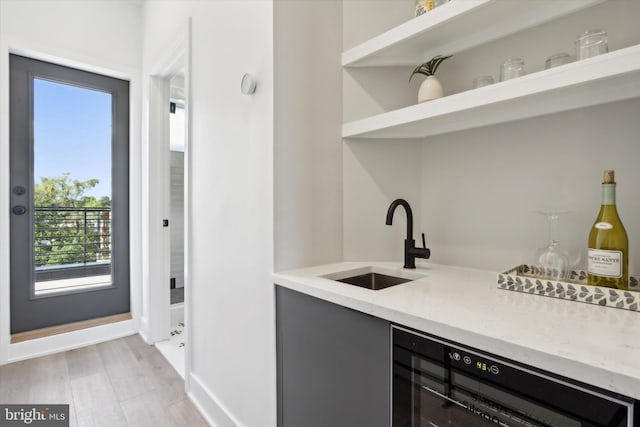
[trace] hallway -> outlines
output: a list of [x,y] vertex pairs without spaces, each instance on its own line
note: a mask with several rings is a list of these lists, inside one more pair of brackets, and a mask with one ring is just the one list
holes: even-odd
[[207,425],[185,393],[183,380],[154,346],[147,346],[138,334],[70,351],[0,366],[0,402],[6,403],[61,404],[70,404],[70,426],[124,426],[132,427],[153,426],[203,426]]

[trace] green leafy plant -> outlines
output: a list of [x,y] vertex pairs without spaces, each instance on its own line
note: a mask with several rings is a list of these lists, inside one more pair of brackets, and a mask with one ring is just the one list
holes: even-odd
[[424,63],[417,66],[413,71],[409,79],[409,82],[413,76],[413,75],[418,74],[422,74],[426,76],[431,76],[435,75],[436,70],[443,61],[453,56],[453,55],[444,56],[440,55],[436,55],[430,60]]

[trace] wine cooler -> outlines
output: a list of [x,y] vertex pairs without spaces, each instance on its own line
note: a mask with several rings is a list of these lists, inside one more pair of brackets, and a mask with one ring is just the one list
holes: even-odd
[[595,388],[461,345],[394,326],[392,330],[393,350],[392,427],[481,427],[486,426],[525,427],[625,427],[640,426],[639,414],[640,406],[638,401]]

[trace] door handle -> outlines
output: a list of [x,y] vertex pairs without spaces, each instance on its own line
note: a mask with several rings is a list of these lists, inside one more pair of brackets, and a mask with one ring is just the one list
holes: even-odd
[[27,208],[25,206],[17,205],[12,208],[12,212],[16,215],[22,215],[26,213],[27,212]]

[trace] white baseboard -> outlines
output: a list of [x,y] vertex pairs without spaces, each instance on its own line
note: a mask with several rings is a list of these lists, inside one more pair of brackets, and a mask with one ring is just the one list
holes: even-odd
[[241,427],[241,425],[228,411],[219,401],[215,396],[202,382],[196,375],[190,373],[189,389],[187,393],[191,400],[198,409],[205,420],[208,424],[214,427]]
[[150,339],[148,319],[147,317],[141,317],[139,323],[139,333],[143,339],[147,344],[152,345],[154,344]]
[[70,350],[135,334],[137,333],[133,319],[122,321],[79,330],[26,341],[8,345],[8,363],[47,355]]

